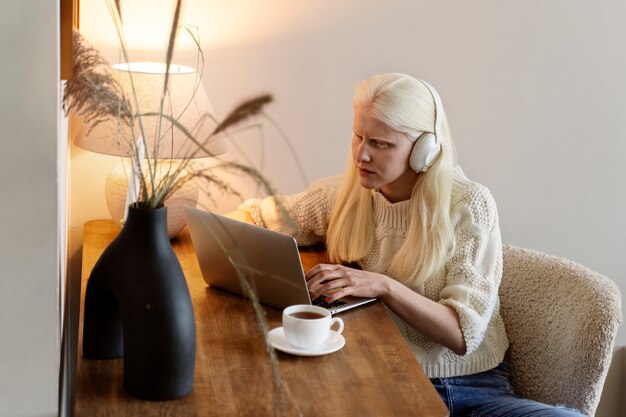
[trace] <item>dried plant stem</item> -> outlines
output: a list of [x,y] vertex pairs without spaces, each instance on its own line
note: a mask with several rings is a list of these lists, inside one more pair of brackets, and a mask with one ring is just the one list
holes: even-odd
[[[121,9],[119,1],[115,1],[115,6],[111,4],[111,0],[107,0],[107,4],[109,11],[114,23],[116,33],[120,47],[124,62],[129,63],[130,61],[126,44],[122,23]],[[139,139],[143,144],[143,149],[149,152],[143,121],[141,117],[134,117],[134,120],[138,123],[140,132]],[[134,104],[138,114],[141,113],[135,86],[131,71],[129,71],[129,77],[132,94],[134,100]],[[138,167],[141,167],[142,162],[138,157],[139,154],[135,140],[138,136],[134,130],[134,125],[131,124],[133,136],[132,142],[135,147],[134,158]],[[150,174],[150,183],[153,185],[152,194],[154,194],[154,176],[156,171],[156,167],[152,168],[153,162],[149,156],[146,160],[148,167],[148,171]],[[148,201],[148,196],[145,178],[140,178],[142,187],[140,187],[143,201]],[[144,177],[142,172],[140,177]],[[148,207],[152,207],[149,203]]]
[[253,115],[258,114],[264,106],[272,101],[272,96],[268,94],[265,94],[246,101],[232,110],[229,114],[215,129],[214,134],[217,134],[227,129],[231,126],[237,124]]
[[[287,415],[287,390],[283,383],[275,350],[271,344],[268,336],[269,328],[264,311],[261,305],[257,294],[248,278],[248,274],[254,275],[260,272],[251,267],[239,254],[230,252],[208,223],[205,223],[205,227],[211,234],[222,250],[227,256],[231,264],[236,271],[245,296],[251,301],[256,320],[264,337],[264,344],[270,360],[273,386],[273,411],[274,415],[283,417]],[[303,416],[296,403],[292,401],[298,416]],[[234,236],[228,234],[227,239],[237,242]]]
[[114,115],[120,124],[128,125],[132,124],[132,109],[128,100],[125,96],[119,83],[112,75],[109,69],[109,65],[99,53],[88,45],[86,40],[75,30],[73,36],[73,77],[67,83],[63,97],[63,107],[66,112],[73,111],[85,118],[85,123],[89,126],[87,133],[96,126]]
[[[177,0],[174,12],[174,15],[171,27],[166,56],[165,65],[166,63],[165,74],[159,106],[159,113],[163,115],[165,101],[169,96],[168,92],[169,84],[170,70],[178,27],[178,22],[180,18],[180,12],[182,4],[182,0]],[[159,148],[160,147],[163,118],[159,117],[156,135],[157,140],[155,142],[153,152],[154,157],[156,158],[160,155]],[[155,165],[153,175],[156,175],[156,167]]]
[[245,294],[251,301],[257,322],[263,335],[265,347],[269,357],[271,366],[273,386],[274,395],[273,396],[273,407],[274,415],[283,416],[287,416],[287,403],[285,397],[285,390],[279,368],[275,350],[271,344],[268,334],[269,328],[264,312],[261,306],[256,293],[244,273],[236,266],[240,282]]
[[[198,37],[187,25],[179,25],[183,1],[176,0],[165,61],[166,69],[158,111],[146,112],[141,109],[132,71],[129,71],[130,97],[126,97],[118,81],[113,75],[108,64],[95,49],[87,45],[80,35],[76,33],[74,60],[75,66],[73,84],[69,83],[62,100],[67,111],[74,110],[81,114],[92,127],[98,123],[112,119],[116,121],[120,140],[119,146],[131,151],[133,163],[138,170],[131,175],[140,182],[137,206],[154,208],[163,206],[166,199],[188,181],[200,179],[217,187],[219,191],[242,197],[231,185],[215,173],[220,170],[229,173],[235,172],[249,177],[266,193],[274,196],[277,205],[287,219],[291,219],[272,186],[241,149],[241,153],[249,165],[217,159],[218,164],[209,168],[187,171],[193,158],[201,152],[214,156],[208,147],[220,135],[225,135],[237,147],[229,135],[234,128],[254,116],[261,115],[265,106],[274,100],[270,94],[263,94],[244,101],[233,109],[221,122],[211,115],[202,115],[201,120],[193,127],[183,126],[178,117],[166,114],[163,109],[171,98],[169,89],[170,69],[179,28],[183,27],[195,42],[197,49],[197,73],[192,94],[184,109],[194,104],[194,97],[200,85],[204,66],[204,58]],[[277,357],[268,337],[268,324],[263,310],[247,275],[250,270],[244,260],[232,258],[232,263],[238,274],[244,292],[251,301],[257,322],[262,332],[272,371],[274,415],[286,416],[289,396],[281,378]],[[107,6],[113,21],[123,61],[129,65],[130,61],[122,23],[121,0],[107,0]],[[163,140],[173,139],[175,130],[188,139],[191,146],[189,153],[179,162],[172,163],[172,155],[161,155]],[[148,140],[144,126],[144,117],[157,117],[158,121],[153,148],[149,149]],[[209,119],[216,124],[211,133],[200,138],[193,134],[198,127]],[[158,158],[170,159],[170,166],[157,167]],[[300,163],[292,146],[288,143],[289,149],[300,168]],[[131,137],[120,137],[127,127]],[[295,403],[296,412],[301,415]],[[264,162],[261,158],[261,169]]]

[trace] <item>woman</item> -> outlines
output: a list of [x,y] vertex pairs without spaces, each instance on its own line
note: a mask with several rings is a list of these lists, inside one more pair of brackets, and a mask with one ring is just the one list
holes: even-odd
[[420,364],[435,386],[452,415],[529,415],[580,416],[577,412],[522,399],[514,395],[508,381],[508,368],[504,358],[508,342],[499,309],[498,289],[502,272],[502,249],[496,204],[486,187],[469,180],[458,167],[443,108],[435,90],[425,82],[403,74],[391,73],[376,75],[358,85],[353,103],[354,115],[351,156],[346,175],[342,178],[329,178],[314,184],[301,194],[271,199],[246,201],[239,209],[239,218],[294,236],[300,245],[325,243],[332,263],[317,265],[305,274],[313,298],[333,290],[327,302],[348,295],[379,298],[385,303]]

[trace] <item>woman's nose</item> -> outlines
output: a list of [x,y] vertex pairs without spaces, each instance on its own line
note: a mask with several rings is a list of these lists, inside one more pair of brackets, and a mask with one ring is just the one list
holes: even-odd
[[363,141],[358,147],[357,150],[356,154],[356,158],[355,158],[357,162],[369,162],[371,158],[367,149],[367,147]]

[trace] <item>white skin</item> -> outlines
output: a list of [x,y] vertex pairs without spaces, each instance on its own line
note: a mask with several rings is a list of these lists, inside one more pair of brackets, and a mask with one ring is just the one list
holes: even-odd
[[[311,298],[315,298],[325,293],[332,292],[326,299],[330,301],[349,295],[363,297],[374,297],[383,301],[385,305],[408,324],[425,336],[461,355],[467,351],[458,315],[452,308],[431,300],[419,294],[392,278],[383,274],[360,270],[336,264],[318,264],[306,273],[307,283],[312,292]],[[354,117],[352,145],[352,156],[358,170],[360,185],[365,188],[378,190],[392,203],[403,201],[410,199],[413,187],[419,175],[409,167],[408,160],[413,143],[408,136],[391,128],[371,115],[368,107],[356,109]]]

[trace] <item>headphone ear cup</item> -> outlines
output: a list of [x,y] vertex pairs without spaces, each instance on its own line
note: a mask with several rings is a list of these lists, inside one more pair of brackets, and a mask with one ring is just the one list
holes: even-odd
[[434,162],[439,154],[441,146],[437,143],[435,135],[428,132],[423,134],[418,138],[413,146],[409,160],[409,166],[416,172],[426,172]]

